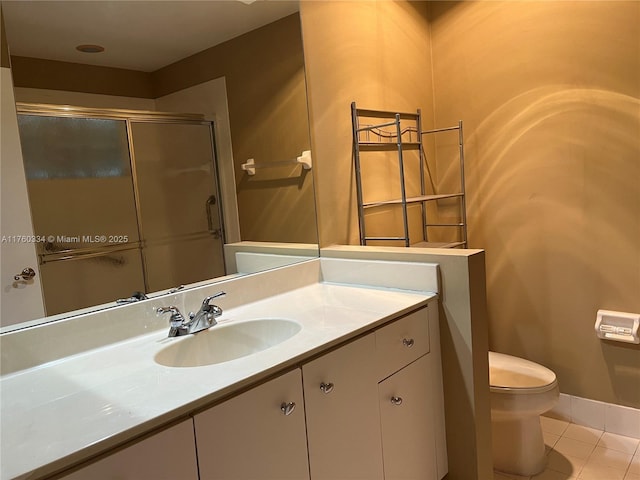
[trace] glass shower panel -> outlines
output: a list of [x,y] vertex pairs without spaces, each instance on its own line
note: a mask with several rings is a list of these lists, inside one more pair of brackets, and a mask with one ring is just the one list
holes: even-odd
[[35,234],[46,237],[47,241],[38,243],[38,254],[51,254],[69,249],[94,248],[106,245],[135,242],[139,240],[126,125],[124,120],[61,117],[20,114],[18,118],[19,128]]
[[[221,221],[212,135],[210,123],[179,123],[139,122],[131,121],[131,129],[140,213],[140,226],[144,242],[143,253],[148,270],[147,278],[150,291],[174,286],[224,275]],[[165,259],[161,268],[156,268],[157,258]]]

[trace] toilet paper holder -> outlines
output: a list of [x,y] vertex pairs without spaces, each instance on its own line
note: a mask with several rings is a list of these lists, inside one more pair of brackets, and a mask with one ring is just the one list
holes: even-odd
[[617,341],[628,343],[640,344],[640,314],[605,310],[598,310],[596,319],[595,328],[597,336],[602,339]]

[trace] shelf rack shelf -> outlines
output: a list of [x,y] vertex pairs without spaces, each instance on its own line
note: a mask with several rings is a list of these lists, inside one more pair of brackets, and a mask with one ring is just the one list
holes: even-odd
[[[421,113],[419,109],[414,113],[361,109],[353,102],[351,106],[352,117],[353,155],[355,167],[358,209],[360,244],[365,246],[371,241],[401,242],[407,247],[437,248],[467,247],[466,195],[465,190],[463,124],[460,120],[456,126],[426,130],[421,129]],[[427,171],[423,139],[423,135],[435,135],[458,130],[459,174],[459,188],[457,192],[426,194]],[[399,174],[399,182],[400,198],[383,199],[371,202],[364,202],[362,168],[364,154],[375,151],[396,151]],[[379,236],[367,236],[366,231],[366,213],[381,207],[397,206],[402,210],[403,230],[401,235]],[[459,207],[458,221],[440,222],[431,222],[427,217],[427,203],[440,201],[446,199],[456,199]],[[419,171],[420,195],[407,196],[404,151],[417,150],[419,154]],[[408,205],[420,205],[422,219],[421,238],[417,239],[410,238]],[[449,228],[458,229],[458,241],[434,242],[428,239],[428,229],[432,227]],[[373,119],[377,120],[371,124],[365,121]]]

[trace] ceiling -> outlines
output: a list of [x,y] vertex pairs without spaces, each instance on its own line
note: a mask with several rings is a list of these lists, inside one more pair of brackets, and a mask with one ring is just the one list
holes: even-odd
[[[162,0],[110,1],[96,0],[72,1],[6,1],[2,0],[2,7],[8,44],[11,55],[30,57],[121,68],[150,72],[298,11],[298,1],[270,0],[249,1],[221,0]],[[75,47],[84,44],[96,44],[105,47],[105,52],[93,54],[78,52]]]

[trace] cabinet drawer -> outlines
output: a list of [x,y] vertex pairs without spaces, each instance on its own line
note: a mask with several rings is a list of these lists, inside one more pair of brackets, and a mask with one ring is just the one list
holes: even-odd
[[380,329],[375,332],[376,346],[376,357],[378,380],[383,380],[421,356],[429,352],[429,333],[427,308],[423,308]]

